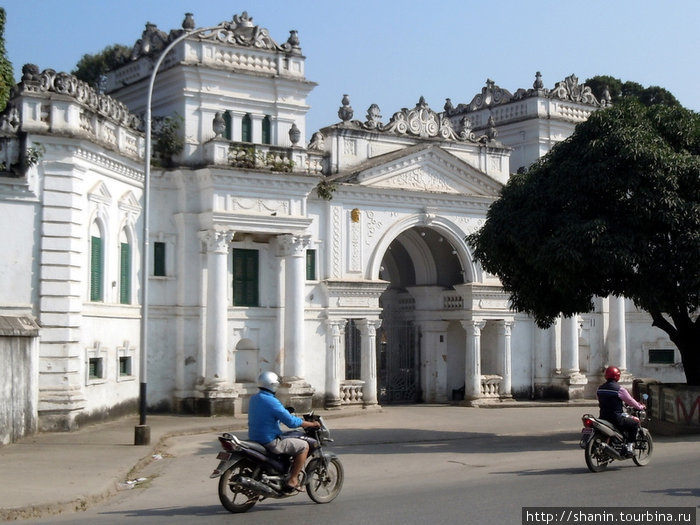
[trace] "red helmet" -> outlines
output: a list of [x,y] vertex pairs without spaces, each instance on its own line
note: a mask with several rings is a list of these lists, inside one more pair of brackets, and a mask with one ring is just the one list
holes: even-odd
[[620,372],[619,368],[614,366],[610,366],[605,369],[605,371],[604,376],[606,380],[612,380],[619,381],[621,373]]

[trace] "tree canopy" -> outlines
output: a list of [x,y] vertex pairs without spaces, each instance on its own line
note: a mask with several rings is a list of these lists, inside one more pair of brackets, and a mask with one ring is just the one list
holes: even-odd
[[84,54],[71,73],[81,80],[96,88],[99,88],[100,79],[102,75],[123,65],[128,62],[131,51],[130,47],[118,44],[105,47],[101,52],[93,55],[89,54]]
[[0,7],[0,112],[4,109],[9,98],[11,89],[15,84],[13,73],[13,67],[11,62],[8,58],[6,53],[4,33],[5,33],[6,15],[4,8]]
[[605,75],[600,75],[589,78],[585,81],[585,85],[591,88],[592,92],[599,100],[603,98],[604,89],[607,89],[611,97],[611,102],[615,104],[619,103],[625,97],[634,97],[643,104],[648,106],[656,104],[661,104],[671,106],[680,106],[680,104],[674,95],[664,88],[657,86],[650,86],[646,88],[637,82],[629,81],[623,81],[614,77]]
[[595,112],[587,121],[578,125],[572,136],[557,145],[524,173],[513,175],[488,213],[484,228],[467,239],[485,270],[499,277],[515,309],[530,313],[541,328],[551,325],[560,313],[568,316],[593,310],[593,297],[624,296],[651,314],[654,325],[666,331],[680,350],[688,384],[700,384],[700,326],[697,316],[700,298],[700,115],[676,105],[644,105],[630,96],[617,105]]

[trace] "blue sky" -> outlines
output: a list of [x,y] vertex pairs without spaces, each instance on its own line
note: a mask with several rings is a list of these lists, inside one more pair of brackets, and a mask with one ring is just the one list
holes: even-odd
[[318,128],[338,121],[337,112],[343,93],[348,93],[357,118],[363,120],[370,104],[378,103],[385,123],[396,110],[413,107],[422,95],[434,110],[441,111],[447,97],[455,104],[472,100],[489,78],[508,91],[531,87],[536,71],[541,71],[546,88],[574,73],[582,81],[599,73],[669,89],[686,108],[700,112],[700,0],[639,0],[537,1],[435,0],[431,2],[411,0],[294,1],[250,0],[246,2],[214,0],[7,0],[0,2],[7,12],[6,48],[18,81],[23,63],[36,63],[39,68],[70,72],[84,53],[97,53],[110,44],[134,45],[148,20],[164,31],[181,27],[185,12],[193,12],[197,27],[215,25],[245,11],[278,42],[285,42],[291,29],[298,30],[306,65],[306,78],[319,84],[307,100],[311,106],[307,122],[307,137]]

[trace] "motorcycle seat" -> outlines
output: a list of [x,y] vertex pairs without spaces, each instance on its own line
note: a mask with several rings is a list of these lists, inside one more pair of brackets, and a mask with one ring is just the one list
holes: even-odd
[[256,451],[264,454],[268,454],[268,452],[266,448],[261,444],[257,442],[251,441],[245,441],[241,440],[240,442],[244,447],[255,450]]

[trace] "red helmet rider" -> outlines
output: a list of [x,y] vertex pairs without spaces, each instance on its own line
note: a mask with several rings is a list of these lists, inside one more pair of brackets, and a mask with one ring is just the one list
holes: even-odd
[[604,376],[606,380],[610,380],[619,381],[621,374],[619,368],[614,366],[609,366],[605,369]]

